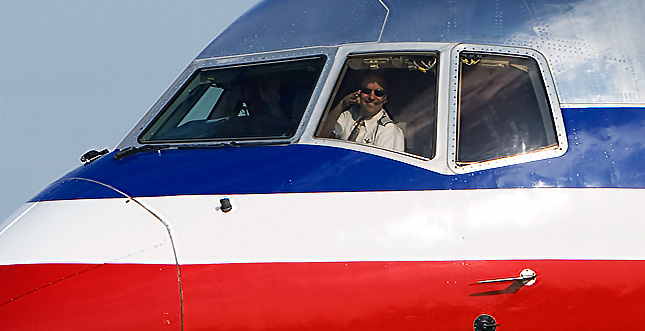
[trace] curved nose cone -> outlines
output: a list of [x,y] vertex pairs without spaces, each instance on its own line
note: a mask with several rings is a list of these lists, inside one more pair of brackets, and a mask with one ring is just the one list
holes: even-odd
[[[4,328],[13,330],[32,329],[181,329],[181,313],[180,286],[170,232],[159,218],[136,201],[115,191],[122,197],[103,199],[87,199],[34,202],[27,205],[26,210],[13,219],[9,219],[0,225],[0,319]],[[76,185],[104,186],[100,183],[81,180],[68,180],[64,185],[71,189]]]

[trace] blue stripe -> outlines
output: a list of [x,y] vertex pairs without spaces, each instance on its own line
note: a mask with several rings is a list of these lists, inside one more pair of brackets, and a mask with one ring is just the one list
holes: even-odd
[[73,171],[38,194],[32,201],[88,198],[121,197],[118,193],[96,184],[68,179],[84,178],[104,183],[135,197],[175,195],[321,192],[366,191],[519,188],[542,186],[580,188],[586,187],[607,188],[645,188],[645,133],[645,109],[621,108],[605,109],[563,109],[569,142],[569,151],[562,157],[460,175],[442,175],[400,162],[364,153],[331,147],[302,145],[173,150],[139,153],[115,161],[112,153]]

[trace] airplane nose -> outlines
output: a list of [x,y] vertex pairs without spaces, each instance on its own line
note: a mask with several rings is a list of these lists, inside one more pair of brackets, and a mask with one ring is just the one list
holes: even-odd
[[[135,200],[125,196],[121,198],[67,200],[32,202],[27,205],[24,212],[0,227],[0,318],[3,328],[14,330],[33,329],[104,329],[107,324],[119,329],[121,325],[137,329],[181,329],[181,306],[179,277],[171,238],[164,224]],[[79,188],[78,182],[68,181],[59,185],[58,190]]]

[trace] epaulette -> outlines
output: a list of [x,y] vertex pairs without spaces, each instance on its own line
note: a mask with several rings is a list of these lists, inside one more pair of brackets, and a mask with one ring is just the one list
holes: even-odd
[[378,124],[384,126],[388,125],[386,124],[394,123],[385,113],[378,121]]

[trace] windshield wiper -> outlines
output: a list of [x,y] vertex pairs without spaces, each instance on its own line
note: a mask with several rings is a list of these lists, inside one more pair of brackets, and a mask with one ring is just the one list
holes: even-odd
[[157,152],[166,149],[192,149],[208,147],[212,148],[233,147],[237,147],[241,145],[237,143],[233,141],[230,142],[206,145],[151,145],[147,144],[136,147],[128,147],[115,153],[114,158],[117,160],[142,152],[157,151]]
[[159,151],[165,149],[174,148],[170,145],[143,145],[136,147],[128,147],[115,153],[114,158],[117,160],[142,152],[153,151]]
[[128,147],[115,153],[114,158],[117,160],[142,152],[154,151],[158,151],[166,149],[192,149],[215,148],[237,147],[248,146],[259,146],[279,144],[285,144],[285,142],[267,141],[251,141],[247,142],[243,141],[230,141],[213,144],[197,144],[175,145],[148,145],[148,144],[136,147]]

